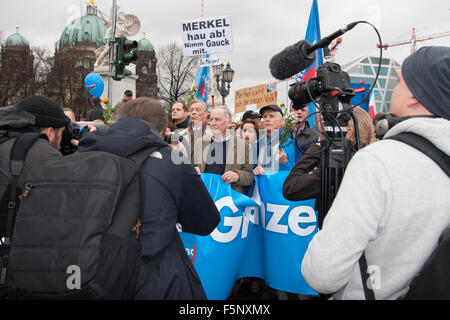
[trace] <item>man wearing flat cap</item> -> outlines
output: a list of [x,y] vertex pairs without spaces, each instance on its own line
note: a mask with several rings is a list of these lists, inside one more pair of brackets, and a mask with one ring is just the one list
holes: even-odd
[[[365,299],[358,261],[364,252],[369,270],[373,271],[370,280],[376,300],[402,298],[409,291],[409,285],[437,246],[440,235],[450,223],[450,180],[441,168],[428,156],[407,144],[391,139],[384,139],[359,150],[350,161],[336,197],[324,221],[323,227],[311,241],[303,260],[301,271],[309,285],[320,293],[333,294],[336,299]],[[386,133],[385,138],[404,132],[412,132],[425,138],[446,154],[450,153],[450,47],[422,47],[404,60],[398,84],[392,95],[390,112],[401,119]]]
[[294,141],[289,136],[285,135],[283,127],[284,123],[282,109],[277,105],[268,105],[261,108],[259,112],[262,117],[262,121],[264,129],[260,139],[252,144],[253,150],[253,157],[252,161],[255,166],[253,170],[253,174],[258,175],[262,175],[266,171],[275,172],[279,170],[282,171],[290,171],[295,164],[295,148]]
[[38,132],[42,133],[41,138],[36,141],[31,147],[28,152],[25,159],[25,166],[31,162],[63,156],[59,151],[63,132],[66,125],[70,123],[70,119],[65,114],[62,108],[55,102],[45,97],[39,96],[30,96],[14,106],[0,108],[0,174],[5,176],[11,178],[9,166],[11,150],[17,136],[24,132]]

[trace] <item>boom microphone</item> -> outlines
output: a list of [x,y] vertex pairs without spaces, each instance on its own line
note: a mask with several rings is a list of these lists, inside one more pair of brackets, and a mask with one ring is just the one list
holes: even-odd
[[272,57],[269,64],[270,71],[273,77],[279,80],[283,80],[288,78],[294,75],[307,68],[314,63],[316,56],[315,52],[308,53],[307,50],[312,47],[309,42],[305,40],[302,40],[297,43],[286,48],[284,50]]
[[331,43],[331,41],[342,35],[353,28],[362,21],[357,21],[349,24],[345,27],[322,39],[313,45],[311,45],[308,41],[304,40],[301,41],[284,49],[284,50],[271,58],[269,65],[270,71],[273,77],[279,80],[284,80],[304,70],[313,64],[315,60],[315,50],[326,47]]
[[353,22],[349,24],[345,27],[341,29],[340,29],[328,36],[320,40],[308,49],[308,52],[318,50],[316,49],[327,47],[332,41],[345,33],[350,30],[354,28],[357,24],[361,22],[362,21],[356,21],[358,22]]

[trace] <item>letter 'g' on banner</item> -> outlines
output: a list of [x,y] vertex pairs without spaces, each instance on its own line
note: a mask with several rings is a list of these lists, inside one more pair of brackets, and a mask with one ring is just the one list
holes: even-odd
[[273,288],[294,293],[315,295],[316,293],[308,286],[301,273],[301,262],[311,239],[317,231],[317,217],[314,208],[314,200],[295,202],[286,200],[282,195],[282,186],[288,174],[282,171],[275,174],[257,176],[252,199],[231,189],[230,185],[224,183],[219,175],[209,174],[202,174],[202,178],[216,204],[221,216],[221,221],[215,230],[208,236],[199,236],[186,233],[180,233],[181,238],[199,276],[208,299],[219,300],[227,299],[231,293],[234,284],[237,279],[245,277],[257,277],[265,280],[268,285]]
[[244,216],[244,212],[247,207],[258,206],[253,200],[246,196],[233,190],[230,185],[223,182],[220,175],[202,173],[202,179],[216,204],[221,216],[221,221],[215,230],[208,236],[200,236],[184,233],[179,234],[187,251],[196,247],[196,253],[194,262],[194,266],[199,276],[208,299],[219,300],[223,300],[228,298],[231,292],[239,271],[241,262],[246,251],[247,235],[254,224],[248,222],[248,218]]

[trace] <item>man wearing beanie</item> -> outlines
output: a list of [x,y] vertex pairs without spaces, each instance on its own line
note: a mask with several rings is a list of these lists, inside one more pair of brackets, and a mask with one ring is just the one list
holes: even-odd
[[[450,223],[450,180],[441,168],[429,157],[411,146],[395,140],[386,139],[372,144],[357,152],[348,165],[337,195],[324,221],[323,227],[311,241],[303,260],[301,271],[308,284],[319,293],[332,294],[335,299],[365,299],[358,261],[364,252],[371,273],[372,288],[376,299],[398,299],[408,292],[410,282],[415,277],[438,244],[439,236]],[[450,155],[450,47],[424,47],[408,57],[403,63],[398,85],[394,90],[391,101],[391,113],[404,119],[389,130],[384,138],[394,136],[402,132],[413,132],[427,139],[446,154]]]
[[25,160],[25,167],[31,162],[63,156],[59,151],[63,132],[66,124],[70,122],[69,118],[65,116],[63,109],[53,101],[47,98],[40,96],[31,96],[19,102],[16,106],[0,108],[0,174],[5,176],[11,178],[9,166],[11,150],[16,136],[23,132],[41,132],[43,136],[32,145],[27,154]]

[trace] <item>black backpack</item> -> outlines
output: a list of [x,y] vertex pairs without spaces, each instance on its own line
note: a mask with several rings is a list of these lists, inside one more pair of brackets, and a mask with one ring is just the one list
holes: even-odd
[[[436,300],[443,299],[450,299],[450,225],[440,235],[438,245],[425,263],[421,270],[411,282],[407,294],[401,299],[412,300],[423,300],[432,299]],[[450,157],[443,152],[426,139],[419,135],[409,132],[404,132],[388,138],[406,143],[422,152],[436,162],[446,174],[450,177]],[[369,276],[367,272],[367,264],[364,253],[359,262],[365,296],[367,300],[374,300],[375,298],[373,290],[367,286]]]
[[[15,177],[10,187],[3,188],[9,195],[3,195],[2,205],[9,203],[5,234],[1,250],[3,280],[8,299],[132,299],[161,257],[161,253],[145,264],[141,261],[139,236],[142,220],[145,193],[143,180],[140,173],[140,167],[147,157],[157,150],[157,147],[142,150],[129,158],[103,152],[91,152],[77,153],[64,157],[37,162],[24,169],[22,175],[25,182],[19,195],[20,203],[10,194],[18,194],[13,191],[27,150],[37,138],[27,133],[16,139],[11,158],[11,167]],[[4,224],[4,218],[0,224]]]

